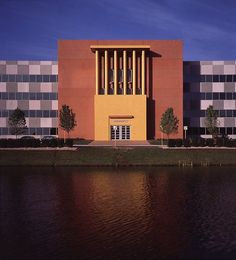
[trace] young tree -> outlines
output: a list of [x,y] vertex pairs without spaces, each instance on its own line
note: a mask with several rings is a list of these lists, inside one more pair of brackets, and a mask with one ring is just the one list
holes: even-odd
[[60,126],[64,131],[64,143],[65,141],[65,133],[66,131],[69,138],[69,135],[70,131],[72,131],[76,125],[75,114],[69,106],[64,104],[60,110],[60,117],[59,115],[60,122]]
[[219,124],[217,112],[214,110],[212,105],[211,105],[207,108],[206,112],[206,116],[204,122],[206,127],[208,131],[212,136],[212,138],[216,139],[218,132],[218,128]]
[[10,128],[10,132],[12,135],[16,135],[16,139],[18,134],[23,134],[27,128],[25,116],[23,111],[18,108],[17,107],[9,117],[8,122],[8,124]]
[[160,128],[161,132],[165,133],[167,135],[168,141],[169,139],[169,135],[178,132],[178,127],[179,121],[175,115],[172,107],[169,107],[162,115],[160,124]]

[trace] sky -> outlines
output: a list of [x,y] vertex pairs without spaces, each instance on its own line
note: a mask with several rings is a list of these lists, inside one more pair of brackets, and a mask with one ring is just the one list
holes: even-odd
[[183,52],[184,60],[236,60],[236,0],[0,0],[0,60],[57,60],[57,39],[64,39],[152,39],[160,40],[169,39],[179,39],[184,41],[184,48]]

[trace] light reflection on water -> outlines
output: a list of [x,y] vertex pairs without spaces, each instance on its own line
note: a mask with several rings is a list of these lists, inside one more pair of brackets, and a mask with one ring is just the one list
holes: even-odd
[[236,181],[235,168],[158,168],[103,169],[69,168],[1,168],[0,173],[0,194],[1,200],[0,209],[1,223],[0,221],[1,244],[0,259],[14,259],[20,257],[27,259],[138,259],[174,258],[213,258],[234,259],[236,255]]

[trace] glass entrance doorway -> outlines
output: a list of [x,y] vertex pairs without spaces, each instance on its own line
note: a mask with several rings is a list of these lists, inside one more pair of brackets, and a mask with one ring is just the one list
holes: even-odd
[[120,126],[113,125],[111,126],[110,127],[110,132],[111,140],[130,140],[130,126],[125,126],[127,125],[123,126],[119,125]]

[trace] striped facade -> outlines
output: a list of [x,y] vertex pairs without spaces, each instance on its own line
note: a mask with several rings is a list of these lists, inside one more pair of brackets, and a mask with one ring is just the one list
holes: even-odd
[[27,135],[35,135],[36,137],[40,137],[44,135],[57,135],[58,119],[58,93],[58,68],[57,61],[0,61],[0,134],[2,138],[7,137],[11,137],[8,125],[8,117],[17,107],[24,111],[28,128],[27,129],[24,134]]
[[227,135],[232,138],[236,138],[236,61],[199,61],[189,62],[187,61],[183,63],[184,67],[184,125],[188,126],[187,134],[190,136],[194,136],[211,137],[205,127],[204,120],[206,113],[206,109],[211,104],[218,114],[219,126],[219,134],[223,136]]

